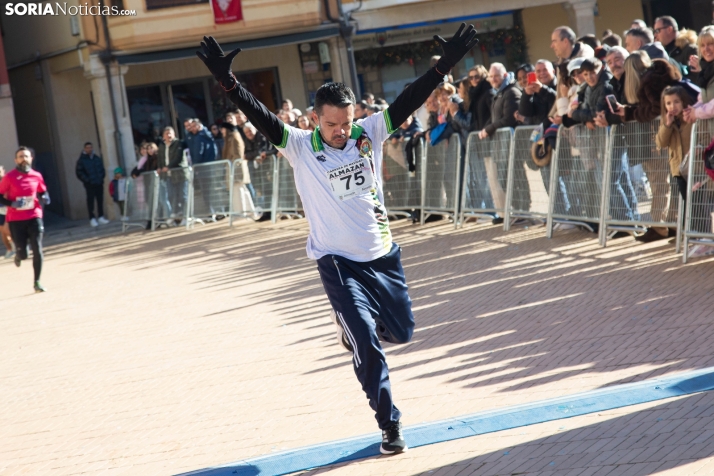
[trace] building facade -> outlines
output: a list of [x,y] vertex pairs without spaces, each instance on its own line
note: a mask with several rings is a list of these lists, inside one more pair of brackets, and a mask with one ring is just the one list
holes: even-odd
[[[406,0],[241,0],[243,19],[233,23],[216,24],[209,0],[112,0],[112,5],[136,12],[136,16],[1,16],[19,142],[36,148],[38,168],[45,174],[53,199],[52,210],[74,219],[86,217],[84,191],[73,172],[84,142],[93,142],[110,170],[119,165],[130,171],[135,166],[137,145],[144,140],[157,140],[163,127],[173,125],[182,136],[184,117],[197,117],[207,124],[220,120],[229,105],[224,93],[194,54],[203,35],[212,35],[227,49],[244,48],[234,63],[235,74],[269,108],[278,110],[283,99],[291,99],[296,108],[303,109],[311,104],[318,86],[329,80],[346,82],[358,92],[368,91],[392,101],[401,90],[429,67],[429,58],[440,51],[431,39],[434,34],[449,36],[462,20],[476,25],[482,42],[453,72],[460,78],[473,65],[500,61],[512,68],[521,62],[553,57],[548,45],[553,27],[568,23],[580,34],[626,29],[632,19],[644,16],[640,0]],[[352,39],[358,85],[353,85],[347,46],[336,21],[340,11],[347,12],[355,29]],[[118,214],[107,196],[108,209]]]

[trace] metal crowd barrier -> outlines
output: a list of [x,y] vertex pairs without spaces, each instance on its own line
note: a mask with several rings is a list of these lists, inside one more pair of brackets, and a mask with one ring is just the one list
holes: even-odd
[[508,178],[504,219],[504,231],[509,231],[513,220],[518,219],[536,220],[545,223],[547,219],[549,207],[550,165],[543,167],[538,167],[533,160],[531,152],[533,143],[532,136],[539,126],[522,126],[515,129],[511,143],[511,151],[507,174]]
[[[676,180],[670,176],[668,148],[656,149],[656,135],[660,125],[660,118],[656,120],[648,123],[633,122],[612,126],[608,148],[609,161],[605,163],[603,195],[603,208],[601,244],[606,247],[609,232],[613,234],[617,231],[642,232],[649,227],[676,228],[677,232],[676,248],[678,253],[680,248],[680,227],[683,205]],[[645,174],[634,179],[630,174],[630,168],[640,164]]]
[[450,138],[443,140],[435,146],[427,145],[426,150],[422,157],[421,224],[431,215],[441,215],[453,219],[455,227],[458,226],[458,215],[459,211],[458,194],[459,173],[461,160],[461,142],[458,134],[453,134]]
[[189,192],[190,214],[191,219],[209,219],[214,220],[218,216],[225,216],[229,214],[231,193],[231,163],[227,160],[221,160],[193,165],[193,178]]
[[258,219],[262,216],[262,209],[257,208],[253,199],[254,187],[253,182],[255,178],[250,171],[250,162],[240,159],[238,159],[232,162],[230,181],[231,187],[231,192],[229,200],[230,207],[229,214],[229,223],[232,227],[234,217],[238,216],[243,218]]
[[302,203],[296,188],[293,170],[287,159],[281,156],[275,159],[273,181],[274,185],[273,194],[274,199],[271,211],[272,215],[272,222],[275,223],[280,218],[284,216],[290,218],[303,218],[301,213],[303,210]]
[[185,226],[189,229],[191,225],[191,202],[189,198],[189,191],[192,180],[192,167],[174,168],[167,171],[158,173],[159,181],[157,204],[153,218],[152,230],[158,225],[175,226],[177,221],[185,221]]
[[[593,231],[597,229],[601,220],[603,167],[607,153],[607,147],[609,128],[597,128],[591,131],[585,125],[577,125],[570,128],[559,127],[556,145],[551,164],[549,212],[546,227],[546,237],[552,237],[554,223],[572,224],[582,226]],[[561,193],[557,193],[561,181],[564,186]],[[599,234],[604,231],[599,228]]]
[[122,233],[132,226],[139,226],[146,229],[148,223],[150,229],[155,230],[155,223],[153,219],[158,202],[158,197],[159,183],[158,174],[154,171],[143,173],[135,178],[129,176],[126,180],[126,195],[124,211],[122,218]]
[[381,172],[383,193],[388,215],[410,217],[413,212],[420,211],[422,206],[421,199],[422,171],[423,154],[425,153],[425,142],[423,138],[416,143],[414,150],[414,160],[416,169],[414,173],[409,172],[405,148],[405,144],[401,142],[392,145],[389,139],[384,143],[383,164]]
[[683,242],[683,263],[687,263],[689,256],[689,244],[708,246],[714,246],[714,184],[705,171],[703,159],[703,151],[710,143],[714,137],[714,119],[707,120],[698,120],[693,126],[692,130],[690,156],[687,183],[686,216],[684,225]]
[[481,217],[491,219],[497,214],[503,216],[506,206],[507,171],[511,152],[511,143],[513,135],[513,128],[501,128],[496,131],[493,137],[479,139],[478,132],[474,132],[469,135],[467,142],[464,173],[462,179],[462,193],[460,217],[459,221],[462,225],[467,219]]

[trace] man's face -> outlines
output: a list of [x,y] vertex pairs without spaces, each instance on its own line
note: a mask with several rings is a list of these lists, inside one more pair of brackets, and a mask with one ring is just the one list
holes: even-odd
[[583,78],[586,83],[591,87],[595,87],[597,85],[598,79],[598,73],[594,71],[591,71],[583,70],[582,73]]
[[85,154],[90,155],[91,155],[93,151],[93,146],[90,144],[88,144],[84,146],[84,150]]
[[366,115],[366,111],[362,106],[361,104],[356,104],[355,107],[355,119],[361,119],[365,117]]
[[282,104],[282,110],[287,111],[285,112],[293,110],[292,109],[292,106],[289,102],[285,101]]
[[610,54],[606,58],[606,60],[608,67],[612,73],[617,79],[621,78],[624,71],[624,65],[625,59],[622,53],[616,51]]
[[572,50],[572,47],[570,43],[567,39],[560,39],[560,31],[557,30],[552,33],[551,38],[551,44],[550,46],[558,58],[569,58]]
[[630,35],[626,35],[625,40],[625,47],[629,53],[633,53],[635,51],[639,50],[643,45],[642,40],[636,36]]
[[241,112],[235,116],[236,118],[235,126],[236,125],[240,126],[242,127],[247,121],[247,117]]
[[487,78],[489,82],[494,89],[499,89],[504,79],[506,73],[501,73],[498,69],[492,68],[489,71],[488,78]]
[[185,130],[190,132],[191,130],[191,121],[184,121],[183,125]]
[[15,160],[16,165],[22,167],[31,166],[32,162],[32,157],[29,151],[25,150],[21,150],[16,153]]
[[554,78],[554,71],[548,68],[546,64],[540,63],[535,65],[536,76],[539,82],[545,85],[551,83]]
[[175,136],[175,132],[171,129],[164,131],[163,136],[164,141],[166,142],[170,142],[174,140]]
[[320,133],[324,142],[332,148],[341,149],[346,145],[350,135],[354,118],[354,104],[343,108],[329,105],[323,105],[320,116],[313,110],[313,118],[320,128]]
[[658,41],[664,45],[667,45],[676,39],[676,33],[672,26],[665,26],[663,22],[660,20],[655,22],[654,29],[654,37],[656,41]]
[[246,136],[247,139],[252,140],[255,138],[255,133],[252,128],[248,127],[247,126],[244,130],[244,132]]

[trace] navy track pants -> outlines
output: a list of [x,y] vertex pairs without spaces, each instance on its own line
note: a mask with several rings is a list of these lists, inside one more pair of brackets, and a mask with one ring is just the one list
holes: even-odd
[[388,368],[380,340],[392,343],[405,343],[411,340],[415,324],[403,269],[400,261],[401,249],[394,243],[392,248],[387,255],[369,262],[356,262],[337,255],[327,255],[317,260],[318,268],[324,288],[349,341],[354,349],[353,364],[356,375],[369,400],[370,407],[375,411],[380,430],[401,418],[401,413],[393,403]]

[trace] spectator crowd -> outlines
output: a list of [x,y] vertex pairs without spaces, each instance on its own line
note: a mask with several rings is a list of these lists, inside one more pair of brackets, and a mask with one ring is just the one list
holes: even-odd
[[[550,191],[550,160],[558,129],[580,125],[593,133],[606,127],[634,122],[651,125],[659,116],[660,122],[647,141],[653,147],[634,146],[625,134],[615,133],[612,139],[617,158],[611,168],[610,206],[625,220],[641,220],[637,197],[651,199],[650,222],[672,223],[677,220],[677,193],[686,199],[688,165],[692,125],[697,121],[714,117],[714,26],[707,26],[699,33],[679,27],[674,17],[658,17],[651,28],[639,19],[621,36],[607,29],[599,39],[594,34],[577,38],[571,27],[556,27],[549,41],[556,60],[539,59],[533,64],[522,64],[510,72],[503,63],[473,66],[465,77],[455,80],[449,74],[414,115],[398,128],[385,145],[384,179],[393,175],[392,166],[416,172],[415,146],[422,137],[433,146],[458,134],[464,156],[468,139],[491,142],[499,129],[533,125],[537,131],[533,138],[532,159],[514,165],[514,182],[527,182],[525,166],[540,173],[546,191]],[[239,110],[232,110],[214,124],[205,125],[197,118],[184,119],[183,141],[172,127],[165,127],[160,141],[138,144],[138,165],[129,173],[134,179],[144,172],[157,171],[161,176],[158,200],[159,214],[169,217],[168,225],[185,223],[188,188],[186,176],[188,166],[216,161],[242,159],[240,175],[255,205],[263,202],[251,184],[251,175],[268,156],[279,153]],[[87,143],[77,165],[77,175],[84,184],[92,227],[105,222],[102,207],[104,169],[94,157],[91,144]],[[495,209],[503,208],[506,173],[495,158],[471,166],[477,182],[467,199],[479,206],[491,199]],[[591,210],[598,205],[578,197],[572,177],[558,177],[554,188],[560,212]],[[303,113],[286,98],[276,113],[284,123],[305,130],[315,130],[311,107]],[[365,92],[355,106],[355,121],[386,109],[387,101]],[[708,179],[692,184],[697,203],[714,203],[714,188]],[[117,168],[109,191],[123,212],[125,173]],[[711,207],[698,207],[693,211],[699,231],[712,233]],[[674,231],[665,227],[651,227],[635,239],[647,242],[673,237]],[[197,176],[193,186],[199,193],[219,186],[214,178]],[[531,199],[528,190],[517,189],[512,199],[527,209]],[[653,159],[655,146],[669,154],[669,164]],[[593,185],[597,179],[591,169],[577,179]],[[221,219],[226,210],[215,210],[207,203],[212,219]],[[695,247],[694,254],[706,254],[714,247]],[[597,232],[598,224],[585,222],[587,228]],[[493,223],[501,223],[504,219],[493,212]],[[142,187],[147,191],[149,184],[145,176]],[[565,223],[561,227],[579,226]]]

